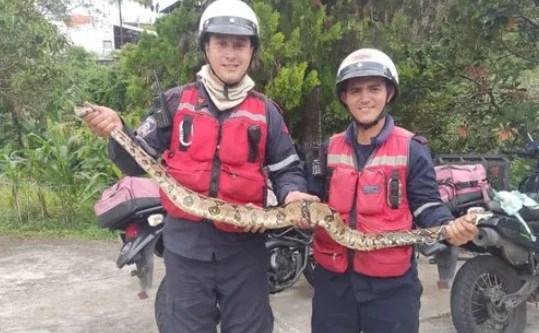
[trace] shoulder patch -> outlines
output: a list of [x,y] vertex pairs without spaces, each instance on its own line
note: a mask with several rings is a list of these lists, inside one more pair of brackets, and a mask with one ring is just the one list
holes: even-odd
[[136,131],[137,135],[143,138],[144,138],[149,134],[155,130],[157,124],[153,116],[148,116],[141,125],[141,126],[138,127]]
[[428,142],[428,140],[424,137],[416,135],[412,137],[412,139],[422,144],[427,144]]

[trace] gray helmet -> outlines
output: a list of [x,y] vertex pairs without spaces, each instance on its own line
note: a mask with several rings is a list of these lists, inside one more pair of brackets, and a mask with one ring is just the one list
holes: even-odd
[[346,81],[352,78],[363,77],[384,77],[388,83],[392,85],[395,91],[389,103],[393,102],[397,97],[399,89],[399,82],[397,70],[391,58],[384,53],[376,49],[364,48],[355,51],[346,57],[341,64],[338,70],[336,80],[336,90],[337,96],[340,101],[340,95],[344,88]]

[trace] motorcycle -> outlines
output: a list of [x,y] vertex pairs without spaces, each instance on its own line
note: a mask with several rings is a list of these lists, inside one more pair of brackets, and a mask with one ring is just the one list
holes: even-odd
[[[453,282],[450,299],[451,313],[454,325],[458,332],[465,333],[488,332],[520,333],[524,331],[526,323],[526,302],[539,302],[539,206],[515,205],[514,197],[526,199],[519,194],[526,194],[536,201],[539,193],[539,160],[533,173],[525,178],[519,185],[519,192],[508,195],[494,194],[494,199],[486,204],[487,214],[483,214],[484,219],[478,223],[479,234],[473,241],[461,246],[476,255],[464,263],[458,271]],[[536,159],[539,155],[539,141],[531,141],[520,155]],[[513,208],[506,205],[511,198]]]
[[296,229],[290,227],[288,228],[269,230],[266,245],[270,256],[268,270],[268,281],[271,294],[277,293],[291,286],[303,275],[309,284],[313,286],[313,272],[315,264],[312,251],[311,245],[313,238],[313,231]]
[[121,229],[122,231],[120,237],[122,241],[122,245],[119,256],[116,262],[117,267],[120,269],[127,265],[135,265],[135,269],[131,271],[131,275],[138,278],[141,290],[138,294],[140,299],[145,299],[148,297],[147,292],[153,286],[154,254],[162,258],[164,247],[161,236],[165,212],[163,206],[157,206],[152,208],[139,211],[125,223],[125,229]]
[[116,261],[117,268],[121,269],[126,266],[134,265],[136,267],[131,272],[131,276],[138,278],[141,289],[138,294],[139,299],[144,299],[148,297],[147,292],[152,286],[153,282],[154,260],[154,254],[161,257],[164,251],[164,247],[161,236],[164,224],[165,211],[160,202],[158,185],[150,179],[133,177],[125,177],[117,183],[103,192],[101,199],[93,206],[101,227],[106,228],[114,232],[119,232],[119,237],[122,243],[119,255]]
[[[269,230],[265,233],[267,234],[266,247],[269,253],[268,276],[268,282],[270,294],[274,294],[284,290],[290,287],[303,275],[309,284],[313,287],[313,273],[315,264],[314,255],[311,247],[314,235],[313,229],[297,229],[290,227],[277,229]],[[275,206],[278,204],[273,189],[272,183],[268,181],[267,206]]]
[[[526,301],[532,301],[537,302],[539,281],[539,244],[536,239],[536,235],[539,229],[533,228],[529,234],[524,225],[516,217],[504,215],[500,211],[478,224],[479,234],[473,242],[463,247],[479,255],[466,261],[456,274],[451,291],[450,306],[454,325],[458,332],[471,333],[488,331],[495,332],[519,333],[524,331],[526,320]],[[525,225],[531,225],[529,220]]]

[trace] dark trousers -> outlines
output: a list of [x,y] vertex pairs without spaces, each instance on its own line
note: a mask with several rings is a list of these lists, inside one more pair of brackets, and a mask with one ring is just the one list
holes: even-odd
[[180,256],[169,251],[165,251],[164,260],[166,268],[167,300],[168,309],[166,327],[166,333],[211,333],[216,332],[216,327],[220,321],[221,333],[271,333],[273,329],[273,315],[270,307],[267,274],[267,253],[256,250],[238,254],[218,261],[214,259],[210,262],[194,260]]
[[313,333],[417,333],[419,329],[419,319],[420,299],[422,288],[419,282],[407,285],[403,288],[397,288],[393,290],[376,291],[375,280],[368,281],[367,285],[371,285],[374,290],[368,290],[368,286],[353,286],[357,282],[350,278],[350,273],[340,274],[331,272],[320,267],[316,267],[314,276],[315,286],[311,324]]

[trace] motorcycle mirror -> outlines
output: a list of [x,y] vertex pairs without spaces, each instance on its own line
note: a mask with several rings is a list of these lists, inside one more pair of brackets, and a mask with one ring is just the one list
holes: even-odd
[[164,221],[164,215],[162,214],[153,214],[149,216],[148,216],[147,220],[149,225],[153,227],[154,227],[160,224]]

